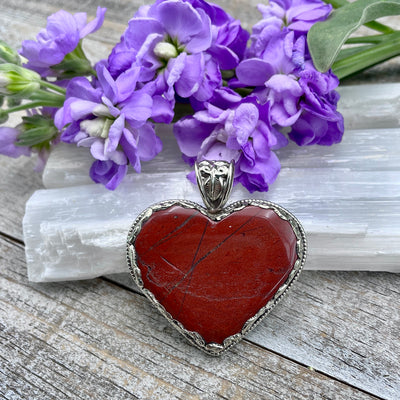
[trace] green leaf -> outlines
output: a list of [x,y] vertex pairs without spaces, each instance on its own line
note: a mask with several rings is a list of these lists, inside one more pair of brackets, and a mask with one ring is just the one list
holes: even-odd
[[347,4],[333,11],[330,17],[325,21],[314,24],[309,31],[307,40],[311,55],[315,66],[319,71],[324,72],[330,68],[335,60],[342,46],[351,34],[361,26],[369,22],[381,17],[400,14],[400,0],[359,0],[355,2]]
[[[372,21],[367,23],[364,25],[370,28],[370,29],[375,30],[382,33],[391,33],[395,31],[391,28],[376,21]],[[343,6],[349,3],[351,1],[345,0],[326,0],[323,2],[330,4],[335,8],[338,8]]]

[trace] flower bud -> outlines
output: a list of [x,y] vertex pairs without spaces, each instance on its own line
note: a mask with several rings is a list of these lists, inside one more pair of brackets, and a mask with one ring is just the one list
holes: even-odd
[[176,48],[173,44],[166,42],[160,42],[155,46],[154,50],[154,54],[160,59],[169,60],[170,58],[174,58],[178,56],[178,52]]
[[58,132],[57,128],[55,127],[54,122],[52,118],[48,116],[40,114],[33,114],[35,115],[21,117],[23,121],[18,127],[20,133],[18,136],[16,143],[17,146],[26,146],[32,148],[40,149],[43,147],[50,147],[50,142],[57,136]]
[[10,63],[0,64],[0,94],[9,96],[14,95],[20,97],[26,97],[30,94],[40,89],[40,76],[35,72],[26,68],[21,67]]
[[21,65],[21,60],[19,54],[13,49],[5,42],[2,40],[0,40],[0,62],[10,63],[18,65]]

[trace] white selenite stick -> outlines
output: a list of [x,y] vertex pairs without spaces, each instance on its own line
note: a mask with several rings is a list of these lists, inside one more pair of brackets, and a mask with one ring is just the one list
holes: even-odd
[[[268,193],[249,193],[239,185],[234,188],[230,201],[246,198],[261,198],[278,203],[294,213],[302,223],[308,235],[309,254],[305,269],[338,270],[359,270],[400,272],[400,131],[398,119],[400,107],[400,84],[395,84],[341,87],[342,98],[340,108],[344,115],[347,129],[341,144],[328,147],[315,146],[301,147],[292,144],[278,152],[282,167],[282,171]],[[153,203],[170,198],[190,199],[201,203],[201,198],[196,187],[184,178],[189,169],[182,161],[170,126],[158,126],[158,132],[164,143],[164,151],[154,160],[144,165],[142,174],[130,174],[116,191],[112,192],[90,182],[88,170],[92,161],[87,149],[61,145],[55,149],[48,162],[43,178],[46,189],[35,192],[27,204],[23,225],[29,279],[33,281],[53,281],[91,278],[102,275],[127,271],[125,256],[125,241],[128,230],[138,213]]]

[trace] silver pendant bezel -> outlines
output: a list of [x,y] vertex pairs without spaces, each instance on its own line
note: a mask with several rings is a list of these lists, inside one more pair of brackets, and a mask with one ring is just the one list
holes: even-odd
[[[307,245],[305,232],[301,224],[294,215],[279,205],[263,200],[257,200],[248,199],[235,202],[229,205],[217,213],[210,212],[205,208],[194,202],[185,200],[169,200],[157,203],[147,208],[137,217],[128,233],[127,244],[127,261],[130,272],[134,281],[144,294],[164,317],[191,343],[209,355],[218,356],[238,342],[249,332],[257,326],[269,313],[288,291],[299,275],[305,263],[307,250]],[[297,238],[296,251],[298,257],[293,268],[285,282],[279,287],[273,298],[252,317],[245,322],[240,332],[226,338],[222,344],[212,343],[206,343],[202,336],[197,332],[193,331],[189,331],[178,321],[173,318],[159,301],[155,297],[152,292],[144,287],[141,275],[141,272],[136,260],[136,253],[134,245],[137,237],[142,227],[153,214],[157,212],[171,207],[175,205],[190,209],[195,209],[212,220],[219,221],[231,214],[248,206],[254,206],[266,209],[271,209],[281,218],[289,222]]]

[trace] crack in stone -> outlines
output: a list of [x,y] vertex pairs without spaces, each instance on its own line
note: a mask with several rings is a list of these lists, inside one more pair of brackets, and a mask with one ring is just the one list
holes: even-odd
[[226,237],[218,244],[212,249],[208,252],[202,257],[201,257],[195,265],[196,266],[206,259],[209,255],[210,255],[220,247],[233,236],[239,231],[253,219],[255,218],[259,212],[257,212],[257,214],[256,214],[251,217],[246,221],[238,228],[236,230]]
[[180,225],[163,237],[157,242],[150,247],[149,248],[146,253],[151,251],[162,244],[163,244],[168,241],[175,237],[175,234],[180,230],[196,216],[196,213],[194,213],[188,217],[185,221],[183,221],[181,225]]
[[185,288],[184,294],[177,317],[179,317],[182,311],[183,307],[191,282],[194,270],[197,265],[198,264],[194,264],[195,261],[198,254],[205,235],[205,233],[209,225],[209,221],[207,220],[199,242],[195,253],[192,262],[191,266],[189,270],[181,280],[181,281],[177,283],[174,287],[175,288],[179,286],[181,282],[183,282],[189,274],[189,279]]

